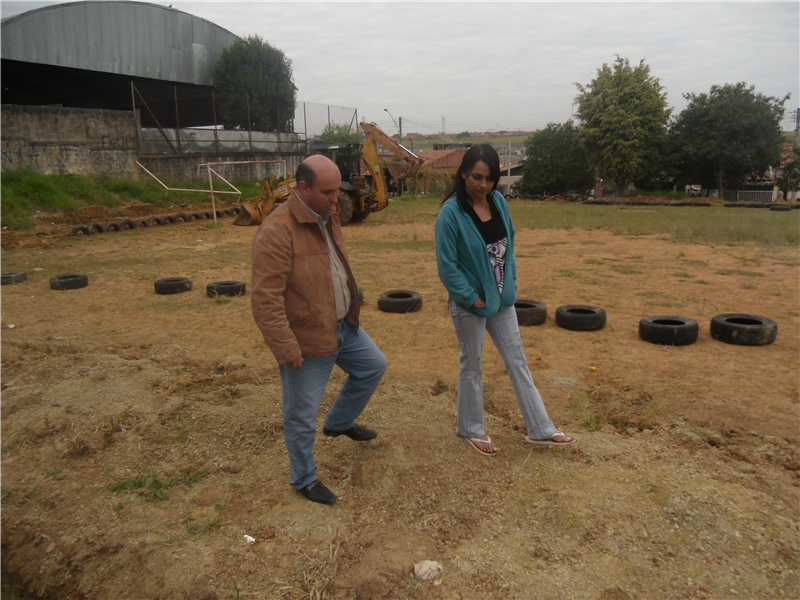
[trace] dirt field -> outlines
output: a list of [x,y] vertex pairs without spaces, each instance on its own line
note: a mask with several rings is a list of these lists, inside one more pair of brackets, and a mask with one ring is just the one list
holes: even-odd
[[[315,450],[320,476],[341,498],[335,507],[311,504],[290,488],[280,412],[280,381],[277,367],[252,320],[248,296],[224,303],[206,297],[206,283],[224,280],[249,281],[249,247],[255,228],[235,228],[228,216],[217,229],[200,222],[70,239],[57,219],[44,218],[34,234],[3,233],[2,271],[26,271],[28,282],[2,287],[2,532],[3,598],[139,599],[327,598],[540,599],[797,598],[800,594],[798,527],[800,359],[800,253],[797,249],[679,244],[657,236],[629,238],[602,231],[521,230],[517,238],[519,297],[548,303],[548,322],[521,330],[532,371],[554,423],[580,441],[568,449],[541,449],[525,444],[523,423],[501,360],[489,342],[483,359],[488,432],[501,449],[493,460],[480,456],[454,434],[457,345],[433,258],[433,221],[398,227],[367,222],[344,230],[358,281],[366,296],[362,324],[388,357],[389,371],[360,422],[380,431],[377,441],[362,444],[319,436]],[[755,313],[778,321],[778,340],[767,347],[743,347],[720,343],[709,336],[710,317],[723,312]],[[697,343],[683,347],[657,346],[638,340],[638,320],[657,313],[692,317],[702,326]],[[595,333],[558,329],[552,317],[562,304],[591,304],[607,309],[608,325]],[[417,289],[425,298],[422,311],[404,315],[381,313],[375,305],[379,293],[396,288]],[[188,275],[194,290],[169,297],[154,294],[155,279]],[[53,292],[49,277],[68,272],[87,273],[88,288]],[[410,572],[421,559],[441,562],[441,578],[419,583]],[[329,406],[344,378],[337,369],[325,397]]]

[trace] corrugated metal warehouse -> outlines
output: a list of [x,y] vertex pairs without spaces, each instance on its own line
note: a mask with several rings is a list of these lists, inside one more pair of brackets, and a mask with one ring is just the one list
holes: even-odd
[[[233,33],[201,18],[174,9],[153,4],[128,1],[93,1],[69,3],[34,10],[2,21],[2,100],[3,104],[34,105],[58,105],[66,107],[132,110],[131,82],[148,91],[148,104],[163,127],[175,127],[175,94],[180,102],[180,127],[214,124],[214,116],[210,98],[214,67],[221,52],[237,38]],[[151,126],[146,110],[142,115],[143,126]]]

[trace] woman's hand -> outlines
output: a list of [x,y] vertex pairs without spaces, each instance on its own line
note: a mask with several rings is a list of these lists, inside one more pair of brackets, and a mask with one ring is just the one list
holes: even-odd
[[472,306],[478,308],[483,307],[487,304],[482,299],[478,298],[473,304]]

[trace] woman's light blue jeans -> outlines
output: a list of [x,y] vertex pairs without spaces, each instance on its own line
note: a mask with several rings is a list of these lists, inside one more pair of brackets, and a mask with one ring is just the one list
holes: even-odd
[[387,359],[360,326],[357,335],[346,321],[340,320],[338,324],[338,348],[336,356],[318,357],[305,357],[302,367],[296,370],[283,363],[279,367],[282,384],[284,436],[290,460],[290,484],[298,490],[315,481],[317,468],[312,455],[315,440],[317,416],[330,375],[336,363],[348,376],[336,400],[325,418],[324,427],[336,431],[343,431],[351,428],[370,400],[387,367]]
[[457,435],[467,438],[482,437],[484,433],[484,411],[482,377],[482,356],[485,334],[488,331],[502,358],[508,371],[529,436],[533,439],[543,439],[551,437],[557,430],[548,415],[540,395],[533,381],[520,335],[515,308],[510,306],[487,318],[472,313],[462,308],[450,298],[449,306],[460,348],[459,374],[457,397]]

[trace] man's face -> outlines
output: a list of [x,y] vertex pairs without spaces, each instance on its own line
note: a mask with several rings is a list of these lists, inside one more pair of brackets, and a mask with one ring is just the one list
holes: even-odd
[[341,183],[341,178],[338,168],[332,163],[325,165],[318,166],[314,169],[316,175],[314,185],[310,187],[303,181],[299,185],[302,200],[306,203],[306,205],[319,215],[330,214],[334,212]]

